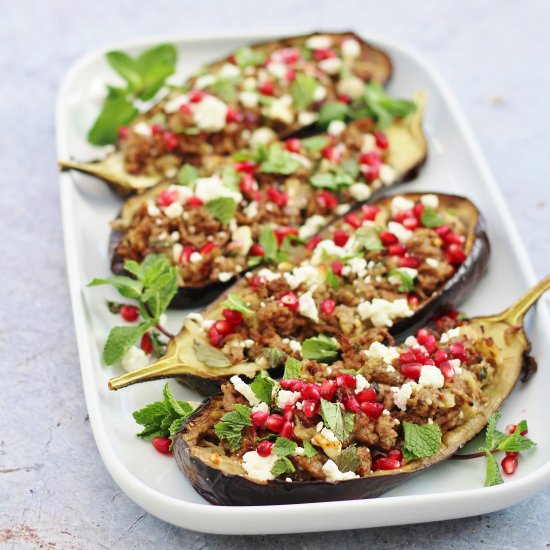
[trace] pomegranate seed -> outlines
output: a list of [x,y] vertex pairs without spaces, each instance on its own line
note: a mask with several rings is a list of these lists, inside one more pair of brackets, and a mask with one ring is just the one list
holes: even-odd
[[147,332],[141,337],[140,346],[143,351],[147,354],[151,354],[153,350],[150,334]]
[[280,51],[282,61],[286,64],[292,64],[297,62],[300,58],[300,50],[297,48],[285,48]]
[[194,247],[191,245],[188,245],[184,246],[180,255],[179,261],[180,263],[189,262],[191,254],[195,251]]
[[250,416],[253,426],[258,427],[263,426],[265,423],[267,419],[268,415],[268,413],[263,411],[256,411],[250,414],[252,415]]
[[400,462],[403,460],[403,456],[401,450],[397,449],[393,449],[387,453],[387,458],[397,460]]
[[398,243],[398,239],[396,235],[388,231],[381,231],[379,235],[380,239],[385,246],[396,244]]
[[251,279],[250,282],[250,286],[254,289],[256,289],[261,286],[265,285],[267,281],[262,277],[258,275],[254,275]]
[[353,99],[349,96],[345,95],[339,95],[337,98],[338,102],[346,104],[349,104],[352,100]]
[[281,296],[279,300],[280,303],[287,308],[294,311],[298,309],[299,304],[299,300],[297,295],[294,292],[290,291]]
[[324,315],[331,315],[334,311],[336,306],[336,302],[334,300],[330,299],[326,299],[321,302],[320,307],[321,313]]
[[120,139],[126,139],[128,136],[129,132],[129,128],[125,126],[122,126],[118,128],[118,134]]
[[319,390],[320,396],[324,399],[328,401],[332,400],[336,391],[337,387],[335,380],[325,380],[321,385]]
[[320,235],[317,235],[308,240],[306,244],[306,249],[310,250],[310,251],[314,250],[317,245],[321,242],[322,238]]
[[152,442],[154,448],[159,452],[163,454],[173,454],[170,450],[170,445],[171,447],[172,442],[170,438],[160,437],[155,437]]
[[437,234],[441,237],[443,237],[448,233],[450,232],[450,227],[447,225],[444,225],[437,227],[434,229]]
[[293,379],[282,379],[280,382],[282,389],[287,390],[291,390],[294,382],[296,381]]
[[505,452],[505,454],[507,457],[511,457],[513,458],[518,457],[519,453],[517,452],[512,452],[509,451]]
[[507,475],[512,475],[516,472],[518,465],[518,461],[517,457],[506,456],[503,460],[502,459],[501,465],[503,472]]
[[414,218],[414,213],[410,210],[405,210],[399,212],[393,216],[393,220],[397,222],[402,224],[406,219]]
[[320,401],[308,400],[304,400],[302,403],[304,413],[307,418],[311,418],[316,414],[319,412],[320,406]]
[[175,150],[178,146],[179,142],[178,138],[174,133],[166,131],[164,134],[163,139],[164,137],[164,143],[167,150],[171,151]]
[[218,332],[215,326],[215,324],[213,324],[210,328],[208,332],[208,336],[211,344],[215,347],[220,347],[223,340],[224,336]]
[[336,53],[333,50],[329,49],[317,49],[313,51],[313,56],[316,61],[319,61],[336,57]]
[[343,267],[343,262],[339,260],[336,260],[332,262],[331,267],[333,273],[338,276],[341,276]]
[[298,153],[300,152],[302,147],[300,139],[296,138],[290,138],[285,141],[285,149],[291,152]]
[[407,297],[408,304],[411,306],[418,306],[419,302],[420,302],[419,298],[416,294],[410,293]]
[[257,166],[256,162],[250,161],[240,161],[235,163],[234,167],[235,171],[239,172],[252,173],[256,170]]
[[305,383],[304,381],[299,379],[294,379],[291,388],[291,390],[297,392],[301,392],[305,385]]
[[283,425],[280,431],[279,432],[280,437],[284,437],[289,439],[292,437],[293,429],[293,425],[292,423],[287,421]]
[[378,166],[367,166],[361,170],[368,182],[372,182],[378,179],[380,170]]
[[252,174],[246,172],[242,174],[240,184],[240,188],[241,192],[248,194],[252,194],[258,190],[258,185]]
[[285,420],[289,422],[292,421],[294,412],[294,404],[290,403],[287,403],[284,408],[284,411],[283,416]]
[[451,232],[447,232],[443,237],[444,242],[448,245],[455,244],[460,246],[464,245],[465,241],[465,237],[456,233]]
[[226,336],[233,333],[234,329],[234,325],[225,320],[219,320],[215,322],[213,326],[218,333],[224,336]]
[[355,388],[356,386],[356,378],[352,375],[348,373],[341,373],[336,376],[336,382],[337,386],[342,387]]
[[417,360],[415,355],[412,351],[408,351],[400,354],[399,359],[401,363],[401,364],[405,364],[414,362]]
[[510,435],[514,433],[517,427],[517,425],[515,424],[511,424],[507,426],[506,425],[505,432]]
[[322,151],[322,156],[326,159],[330,161],[330,162],[337,163],[340,157],[340,153],[335,147],[331,145],[327,145]]
[[161,192],[157,198],[157,204],[162,207],[168,207],[177,200],[178,196],[177,191],[164,190],[166,191]]
[[434,366],[435,365],[434,361],[430,358],[427,358],[422,361],[423,365],[430,365]]
[[336,230],[334,233],[333,238],[334,242],[337,246],[342,247],[348,242],[349,238],[349,236],[345,231],[341,230]]
[[450,345],[450,352],[453,357],[454,358],[458,359],[461,361],[466,361],[467,359],[467,354],[463,344],[457,342]]
[[364,164],[368,166],[378,168],[381,163],[381,159],[379,154],[374,151],[369,152],[361,154],[359,160],[360,164]]
[[127,322],[134,322],[138,319],[139,315],[139,309],[135,306],[127,305],[123,305],[120,309],[120,313],[122,318]]
[[378,207],[370,205],[363,205],[362,207],[363,215],[365,220],[374,221],[380,210]]
[[202,101],[205,98],[207,94],[204,92],[200,90],[194,90],[189,93],[189,101],[192,103],[198,103]]
[[350,396],[343,398],[342,402],[346,410],[348,410],[356,413],[360,411],[361,409],[360,405],[355,396]]
[[448,247],[447,251],[452,264],[461,264],[465,261],[466,257],[465,252],[461,249],[459,245],[453,244]]
[[199,248],[199,252],[204,255],[208,254],[212,251],[217,247],[216,243],[212,242],[213,241],[208,241],[203,245]]
[[424,344],[423,344],[426,349],[428,353],[432,354],[436,351],[437,347],[437,342],[435,337],[433,334],[429,334],[427,338],[425,340]]
[[187,199],[186,205],[195,208],[195,207],[199,207],[203,205],[203,201],[198,197],[194,195]]
[[410,364],[402,365],[400,368],[401,373],[406,377],[414,380],[418,380],[420,376],[421,372],[422,365],[419,363],[408,363]]
[[439,365],[439,367],[442,373],[445,380],[448,381],[452,381],[454,377],[454,369],[450,362],[449,361],[445,361]]
[[159,135],[163,133],[164,129],[161,124],[153,124],[151,127],[151,131],[153,135]]
[[397,469],[401,467],[401,461],[387,457],[379,457],[374,463],[374,470],[392,470]]
[[370,418],[375,419],[379,417],[382,413],[384,409],[383,405],[380,403],[365,401],[360,404],[360,409]]
[[436,366],[438,366],[442,363],[448,359],[448,354],[445,350],[439,349],[438,349],[435,353],[433,357],[434,362]]
[[418,219],[416,218],[408,218],[404,220],[403,220],[402,224],[405,228],[409,230],[413,230],[419,227],[420,223]]
[[193,112],[191,108],[188,104],[184,104],[179,107],[179,112],[185,115],[187,115],[189,116],[193,114]]
[[295,71],[292,69],[288,69],[285,75],[285,79],[289,82],[291,82],[295,79],[296,75]]
[[410,256],[403,256],[405,257],[400,257],[398,261],[399,267],[407,267],[416,269],[420,266],[421,262],[418,258]]
[[271,96],[274,94],[274,85],[272,81],[270,80],[265,80],[258,84],[258,90],[261,94]]
[[423,351],[419,348],[413,348],[412,351],[415,357],[416,361],[421,362],[430,357],[429,356],[426,352]]
[[235,108],[229,106],[226,115],[226,122],[229,123],[236,123],[240,122],[244,119],[243,118],[242,114],[238,112]]
[[357,400],[361,403],[366,402],[375,402],[376,400],[376,392],[374,388],[370,387],[364,390],[363,390],[357,394],[356,395]]
[[330,191],[324,190],[316,194],[316,198],[317,202],[321,207],[325,209],[332,210],[338,205],[338,200]]
[[284,417],[278,414],[269,414],[265,424],[267,429],[275,433],[279,433],[285,421]]
[[237,325],[241,323],[243,319],[243,316],[241,312],[225,308],[222,312],[222,314],[226,321],[233,325]]
[[308,399],[312,400],[319,401],[321,397],[320,392],[320,388],[313,384],[308,383],[304,385],[303,389],[301,391],[301,397],[306,400]]
[[406,253],[407,249],[404,245],[397,243],[399,244],[393,244],[388,246],[387,251],[388,251],[388,255],[393,256],[402,256]]
[[416,203],[413,209],[414,216],[419,220],[420,220],[424,211],[425,206],[421,203]]
[[288,202],[288,195],[286,192],[282,191],[275,187],[270,187],[267,191],[268,198],[273,202],[279,206],[284,208]]
[[265,253],[263,247],[258,243],[254,243],[251,247],[249,253],[250,256],[259,257],[261,257],[265,255]]
[[374,134],[376,145],[379,148],[385,150],[389,147],[389,142],[387,137],[385,133],[381,131],[375,131]]
[[347,214],[346,214],[343,219],[348,224],[354,228],[357,229],[362,226],[362,221],[359,217],[359,215],[355,212],[351,212]]
[[266,440],[262,440],[264,441],[260,442],[256,450],[259,456],[264,457],[266,457],[270,455],[272,451],[274,444],[272,441]]

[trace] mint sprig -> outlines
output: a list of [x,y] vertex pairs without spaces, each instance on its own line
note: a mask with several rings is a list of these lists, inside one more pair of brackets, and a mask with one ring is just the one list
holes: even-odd
[[325,363],[332,363],[339,358],[339,347],[335,338],[321,334],[319,335],[305,340],[302,345],[302,356],[307,359],[314,360]]
[[321,398],[321,414],[324,423],[329,429],[333,431],[334,435],[343,443],[349,438],[354,426],[355,414],[353,413],[342,410],[338,403],[333,403]]
[[403,458],[408,461],[432,456],[438,452],[441,446],[442,433],[438,424],[425,424],[421,425],[403,421],[404,442],[403,449]]
[[240,445],[242,441],[242,430],[247,426],[252,426],[252,422],[250,418],[253,409],[241,404],[235,404],[234,410],[223,415],[218,423],[214,427],[216,434],[220,440],[226,440],[228,443],[232,451],[236,450]]

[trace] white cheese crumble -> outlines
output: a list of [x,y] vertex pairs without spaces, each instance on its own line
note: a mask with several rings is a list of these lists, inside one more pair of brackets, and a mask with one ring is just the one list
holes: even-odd
[[191,263],[199,263],[202,259],[203,258],[201,254],[198,252],[194,252],[190,255],[189,259]]
[[241,72],[238,66],[231,63],[225,63],[221,68],[218,74],[220,77],[225,79],[230,78],[235,78],[239,76]]
[[266,145],[275,140],[277,136],[272,129],[265,127],[260,127],[253,132],[250,138],[250,143],[252,147],[256,147],[260,145]]
[[294,114],[291,108],[292,104],[292,98],[289,94],[285,94],[279,98],[274,100],[268,107],[265,111],[266,116],[270,118],[275,120],[279,120],[286,124],[291,124],[294,120]]
[[349,191],[353,198],[359,201],[363,201],[368,200],[371,196],[371,191],[369,187],[366,183],[356,182],[350,186]]
[[319,322],[319,319],[317,307],[311,291],[308,291],[299,297],[299,305],[298,310],[300,314],[314,321],[315,322]]
[[342,60],[336,57],[325,59],[320,61],[318,65],[321,70],[330,75],[334,75],[338,73],[342,66]]
[[146,367],[149,363],[149,356],[141,349],[133,345],[123,357],[121,361],[121,366],[126,372],[130,372],[136,370]]
[[433,194],[425,194],[420,198],[420,202],[426,206],[434,209],[438,207],[439,205],[439,199],[437,195]]
[[403,211],[411,210],[414,206],[414,201],[410,200],[405,197],[399,195],[399,196],[394,197],[391,203],[390,208],[393,216]]
[[405,411],[407,406],[407,400],[411,397],[413,386],[409,383],[405,383],[400,387],[391,387],[394,403],[401,411]]
[[290,287],[294,290],[304,283],[307,289],[317,285],[320,280],[320,271],[315,267],[305,265],[296,268],[290,273],[284,273],[284,277]]
[[302,346],[300,342],[295,340],[291,340],[289,343],[289,348],[290,346],[291,351],[296,352],[301,352]]
[[364,134],[360,152],[365,153],[373,151],[376,147],[376,140],[373,134],[370,133],[365,135]]
[[189,99],[187,95],[183,94],[184,95],[179,95],[167,101],[164,107],[164,112],[169,114],[177,112],[181,106],[187,103]]
[[264,268],[260,270],[259,269],[258,276],[264,279],[268,282],[274,281],[280,277],[281,277],[281,274],[270,270],[268,268]]
[[396,179],[396,174],[394,168],[387,164],[382,164],[379,171],[379,178],[385,186],[391,185]]
[[[418,272],[419,271],[413,268],[402,267],[400,268],[396,268],[396,270],[404,274],[409,276],[413,281],[417,276]],[[397,275],[391,275],[387,280],[392,284],[398,286],[402,284],[401,278]]]
[[261,401],[254,393],[250,386],[243,381],[239,376],[235,375],[230,378],[230,381],[233,385],[236,391],[245,397],[249,402],[252,406],[258,405]]
[[297,447],[293,453],[292,452],[293,456],[303,456],[305,453],[305,449],[300,447]]
[[355,392],[356,394],[362,391],[370,386],[370,385],[366,378],[361,374],[357,374],[355,378],[356,378],[356,385]]
[[346,126],[345,122],[340,120],[332,120],[329,124],[327,130],[328,133],[332,135],[337,136],[339,135],[345,130]]
[[436,259],[432,258],[428,258],[425,260],[428,265],[433,268],[437,268],[439,264],[439,263]]
[[243,455],[243,459],[242,466],[248,475],[250,477],[259,481],[266,481],[274,479],[274,476],[271,471],[275,463],[279,458],[276,453],[272,453],[266,457],[262,457],[255,451],[249,451]]
[[316,113],[309,111],[301,111],[298,115],[298,121],[301,126],[308,126],[312,124],[317,120],[318,116]]
[[341,258],[347,256],[349,251],[343,247],[340,247],[335,244],[333,240],[322,240],[316,247],[312,256],[311,262],[314,265],[324,264],[327,255],[329,257],[333,256]]
[[455,327],[442,334],[440,338],[440,343],[445,344],[449,342],[450,340],[455,338],[459,336],[460,334],[460,329],[457,327]]
[[433,365],[423,365],[421,369],[421,374],[418,383],[424,386],[430,386],[435,388],[439,388],[443,387],[445,381],[442,373],[439,368]]
[[338,94],[347,96],[353,99],[356,99],[362,96],[364,92],[364,81],[357,77],[352,75],[347,77],[343,79],[338,83],[337,88]]
[[205,96],[200,102],[192,104],[193,118],[195,124],[199,129],[211,132],[216,132],[222,130],[225,126],[228,107],[224,102],[212,96]]
[[252,408],[252,412],[262,412],[269,413],[270,411],[268,404],[264,402],[262,402],[257,405],[256,405]]
[[258,82],[257,84],[257,79],[253,77],[248,77],[243,80],[242,85],[242,89],[247,91],[254,90],[257,88]]
[[269,73],[274,76],[278,79],[284,79],[287,73],[287,66],[283,63],[274,61],[268,64],[266,68]]
[[240,245],[238,251],[240,255],[245,256],[247,255],[253,243],[251,228],[248,226],[240,226],[232,231],[232,240]]
[[392,302],[382,299],[375,298],[371,302],[367,301],[360,303],[357,307],[357,311],[361,319],[366,321],[368,318],[375,327],[385,326],[389,327],[393,326],[393,320],[402,317],[409,317],[413,315],[413,311],[409,307],[406,299],[398,299]]
[[133,127],[133,131],[137,134],[143,137],[150,137],[152,134],[152,129],[146,122],[142,121],[138,123]]
[[307,239],[314,235],[322,227],[326,224],[326,220],[324,216],[318,215],[314,215],[306,219],[305,223],[299,228],[299,237],[302,239]]
[[412,336],[412,335],[407,337],[404,343],[407,346],[413,348],[418,346],[418,342],[416,338],[416,337]]
[[336,437],[333,431],[325,427],[323,427],[321,431],[314,436],[311,440],[311,443],[316,446],[321,447],[327,456],[331,458],[335,458],[341,453],[342,449],[342,444]]
[[388,230],[396,236],[400,242],[408,242],[413,235],[412,231],[409,230],[399,223],[391,220],[388,224]]
[[226,282],[230,280],[234,275],[233,273],[229,272],[220,272],[218,275],[218,280],[221,282]]
[[253,108],[257,106],[259,101],[259,97],[257,93],[250,91],[243,91],[239,93],[239,100],[242,105],[246,108]]
[[342,473],[336,464],[333,460],[330,459],[323,465],[322,470],[326,477],[326,481],[341,481],[360,477],[353,472],[348,472]]
[[394,359],[399,358],[399,353],[395,347],[389,347],[380,342],[373,342],[368,349],[363,351],[367,358],[372,360],[381,359],[385,363],[391,365]]
[[315,89],[313,93],[313,101],[317,102],[322,101],[326,98],[327,94],[327,91],[325,87],[320,85],[315,88]]
[[195,183],[195,195],[200,198],[204,203],[217,198],[224,197],[233,198],[236,202],[240,202],[242,198],[242,194],[226,186],[218,175],[215,175],[210,177],[198,178]]
[[327,49],[331,47],[332,43],[332,39],[330,36],[322,35],[318,35],[308,38],[304,45],[308,48],[316,50],[317,49]]
[[288,404],[293,405],[300,399],[301,394],[298,392],[287,390],[281,390],[277,393],[276,402],[277,406],[282,409]]
[[182,205],[178,202],[173,202],[168,206],[164,208],[164,212],[168,218],[173,219],[180,217],[181,217],[182,213],[183,213],[183,209]]
[[460,359],[450,359],[449,362],[453,368],[454,371],[456,375],[460,374],[462,372],[461,363]]
[[214,75],[210,74],[206,74],[201,76],[196,79],[194,87],[198,89],[203,89],[215,83],[216,82],[216,78]]
[[152,217],[156,217],[160,215],[161,213],[160,209],[150,200],[148,200],[147,203],[147,211],[148,215]]
[[341,47],[342,56],[346,59],[353,59],[359,57],[361,50],[361,46],[358,41],[352,38],[347,38],[342,42]]

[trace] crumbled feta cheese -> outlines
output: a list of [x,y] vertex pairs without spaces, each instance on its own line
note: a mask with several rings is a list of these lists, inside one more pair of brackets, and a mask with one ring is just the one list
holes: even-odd
[[247,218],[255,218],[258,214],[258,202],[256,201],[251,201],[243,210],[243,212]]
[[318,85],[315,89],[313,93],[313,101],[317,102],[322,101],[326,98],[327,92],[326,88],[323,86]]
[[304,45],[308,48],[316,50],[317,49],[327,49],[331,47],[332,43],[332,39],[330,36],[322,35],[318,35],[308,38]]
[[407,337],[404,343],[407,346],[412,348],[418,346],[418,342],[416,338],[416,337],[412,336],[412,335]]
[[248,77],[243,80],[242,85],[242,89],[244,90],[251,91],[256,89],[258,85],[257,79],[253,77]]
[[286,75],[288,70],[286,64],[279,62],[275,61],[267,64],[266,68],[269,73],[278,79],[283,79]]
[[413,311],[410,309],[406,299],[398,299],[392,302],[382,299],[375,298],[371,302],[367,301],[360,303],[357,307],[357,311],[362,320],[370,320],[374,327],[386,326],[389,327],[393,326],[393,320],[402,317],[409,317],[413,315]]
[[275,272],[272,271],[267,268],[263,268],[258,272],[258,276],[264,279],[268,282],[274,281],[275,280],[282,276],[281,273]]
[[379,170],[379,178],[385,186],[391,185],[396,180],[396,174],[394,168],[387,164],[382,164]]
[[187,315],[185,321],[190,321],[195,322],[200,324],[204,321],[202,314],[196,312],[192,312]]
[[310,290],[299,297],[299,305],[298,310],[300,314],[314,321],[315,322],[319,322],[318,312],[316,303]]
[[326,224],[326,220],[324,216],[318,215],[314,215],[306,219],[305,223],[299,228],[299,237],[302,239],[307,239],[314,235],[322,227]]
[[344,95],[349,97],[353,99],[356,99],[362,96],[364,92],[364,87],[365,85],[363,80],[357,77],[352,75],[347,77],[343,79],[338,83],[337,90],[339,95]]
[[179,95],[173,98],[166,102],[164,106],[164,112],[168,114],[174,113],[178,111],[180,107],[188,103],[189,99],[187,95],[183,94],[184,95]]
[[391,212],[393,216],[403,211],[411,210],[414,206],[414,201],[410,200],[403,196],[399,195],[394,197],[392,201],[390,206]]
[[282,409],[287,405],[294,405],[300,398],[301,394],[298,392],[287,390],[281,390],[277,393],[276,402],[277,406]]
[[174,263],[179,264],[181,260],[182,250],[183,252],[183,246],[179,243],[175,243],[172,247],[172,256]]
[[369,187],[366,183],[356,182],[350,186],[349,191],[353,198],[359,201],[364,201],[368,200],[371,196],[371,191]]
[[216,132],[222,130],[225,126],[228,107],[224,102],[213,96],[205,96],[200,102],[192,104],[193,118],[195,124],[199,129],[211,132]]
[[356,378],[356,385],[355,392],[356,394],[362,391],[370,386],[370,385],[366,378],[361,374],[357,374],[355,378]]
[[333,460],[330,459],[323,465],[322,470],[326,477],[326,480],[334,482],[357,478],[360,477],[353,472],[348,472],[342,473],[336,464]]
[[336,214],[339,215],[343,215],[347,213],[350,210],[351,206],[352,205],[346,204],[339,204],[336,208]]
[[312,265],[317,265],[325,263],[327,255],[329,257],[333,256],[342,258],[348,255],[348,250],[342,247],[336,245],[333,240],[322,240],[315,248],[311,260]]
[[160,209],[150,200],[148,200],[147,203],[147,209],[148,215],[152,217],[156,217],[160,215],[161,213]]
[[367,261],[363,258],[353,258],[349,260],[348,264],[350,268],[351,272],[361,276],[361,273],[366,270],[367,265]]
[[405,383],[400,387],[391,387],[394,403],[401,411],[405,411],[406,409],[408,399],[411,397],[413,386],[409,383]]
[[324,425],[322,421],[321,421],[316,424],[316,431],[320,433],[324,426]]
[[216,82],[216,78],[214,75],[210,74],[206,74],[197,78],[195,82],[194,87],[198,89],[203,89],[209,86],[210,86]]
[[180,238],[180,233],[177,231],[173,231],[170,235],[170,239],[173,241],[178,241]]
[[363,351],[364,355],[366,355],[368,359],[374,360],[381,359],[385,363],[391,365],[394,359],[399,358],[399,353],[395,347],[390,347],[386,346],[380,342],[373,342],[368,349]]
[[309,111],[301,111],[298,115],[298,121],[301,126],[308,126],[312,124],[318,119],[318,115],[316,113]]
[[300,342],[295,340],[291,340],[289,343],[289,348],[290,346],[291,351],[296,352],[301,352],[302,346]]
[[376,140],[373,134],[370,133],[365,135],[364,134],[360,152],[365,153],[373,151],[376,147]]
[[339,135],[345,130],[346,126],[345,122],[340,120],[332,120],[329,124],[327,130],[328,133],[332,135],[337,136]]
[[431,266],[429,267],[437,268],[439,264],[439,263],[436,259],[432,258],[428,258],[424,261],[426,261],[427,265]]
[[442,334],[440,338],[440,343],[445,344],[449,342],[450,340],[455,338],[459,336],[460,334],[460,329],[457,327],[455,327]]
[[137,134],[143,137],[150,137],[152,134],[152,129],[146,122],[142,121],[133,126],[133,131]]
[[258,405],[261,401],[255,394],[249,385],[244,382],[239,376],[235,375],[230,378],[230,381],[233,385],[236,391],[245,397],[249,402],[252,406]]
[[234,276],[234,274],[230,272],[220,272],[218,275],[218,280],[221,282],[226,282],[233,278]]
[[272,129],[265,127],[260,127],[253,132],[250,138],[250,144],[252,147],[256,147],[260,145],[266,145],[275,140],[277,136]]
[[311,439],[311,443],[316,446],[321,447],[327,456],[331,458],[335,458],[341,453],[342,449],[342,444],[336,437],[333,431],[323,426],[322,430]]
[[455,374],[459,374],[462,372],[461,363],[460,359],[450,359],[449,362],[453,368]]
[[181,217],[182,213],[183,213],[183,209],[182,205],[178,202],[173,202],[168,206],[164,208],[164,212],[169,219],[174,219],[180,217]]
[[245,256],[247,255],[253,243],[251,228],[248,226],[240,226],[232,231],[232,240],[240,245],[238,251],[240,255]]
[[334,57],[319,61],[319,68],[326,73],[330,75],[334,75],[338,73],[342,66],[342,62],[340,58]]
[[360,56],[361,50],[361,46],[358,41],[352,38],[347,38],[342,42],[341,47],[342,56],[347,59],[354,59]]
[[307,288],[311,288],[317,285],[322,279],[320,271],[315,267],[305,265],[295,268],[289,273],[284,273],[284,277],[290,287],[294,290],[304,283]]
[[217,198],[224,197],[233,198],[236,202],[240,202],[242,198],[241,193],[234,190],[225,185],[222,180],[218,175],[215,175],[210,177],[197,178],[195,182],[195,195],[201,199],[205,203]]
[[279,120],[286,124],[291,124],[294,120],[294,114],[291,108],[292,102],[292,96],[286,94],[275,100],[266,108],[265,112],[266,116],[274,120]]
[[259,101],[259,97],[256,92],[248,91],[243,91],[239,93],[239,100],[242,105],[246,108],[253,108],[257,106]]
[[246,471],[247,475],[253,479],[260,481],[266,481],[274,479],[275,476],[271,473],[272,468],[279,457],[276,453],[272,453],[266,457],[262,457],[255,451],[249,451],[243,455],[242,467]]
[[386,372],[394,372],[397,370],[391,365],[387,365],[386,368]]
[[438,207],[439,205],[439,199],[437,195],[433,194],[426,194],[422,196],[421,195],[420,202],[427,207],[433,208],[434,209]]
[[262,402],[256,405],[252,408],[252,412],[264,412],[269,413],[270,411],[268,404],[264,402]]
[[300,447],[297,447],[293,453],[293,456],[303,456],[305,453],[305,449]]
[[149,363],[149,356],[141,349],[133,345],[123,357],[121,361],[121,365],[123,369],[127,372],[129,372],[146,367]]
[[396,236],[398,240],[405,243],[409,241],[413,234],[412,232],[399,223],[391,220],[388,224],[388,230]]
[[437,388],[443,387],[445,381],[442,373],[440,369],[433,365],[423,365],[421,369],[421,374],[418,382],[420,385],[429,386]]
[[189,259],[191,263],[199,263],[202,259],[203,258],[201,254],[198,252],[192,252]]
[[221,78],[228,79],[239,77],[241,72],[238,66],[234,64],[230,63],[225,63],[221,68],[218,73]]

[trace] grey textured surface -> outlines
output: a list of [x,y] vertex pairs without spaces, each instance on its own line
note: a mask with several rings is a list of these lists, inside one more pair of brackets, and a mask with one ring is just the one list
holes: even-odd
[[0,50],[0,149],[1,173],[0,225],[3,264],[0,273],[0,411],[0,547],[118,548],[250,548],[260,545],[265,548],[396,547],[472,548],[550,547],[550,488],[512,508],[486,516],[432,524],[322,534],[258,537],[229,537],[204,535],[175,528],[142,511],[118,489],[101,463],[86,416],[65,273],[55,160],[54,109],[56,92],[64,72],[81,55],[105,43],[133,37],[166,32],[207,32],[291,25],[305,29],[350,28],[355,23],[412,44],[430,58],[456,92],[516,220],[539,277],[550,271],[548,256],[550,159],[547,134],[550,87],[550,4],[544,0],[514,0],[394,2],[304,0],[300,1],[252,2],[138,0],[81,2],[65,0],[38,2],[23,0],[3,4],[0,29],[3,44]]

